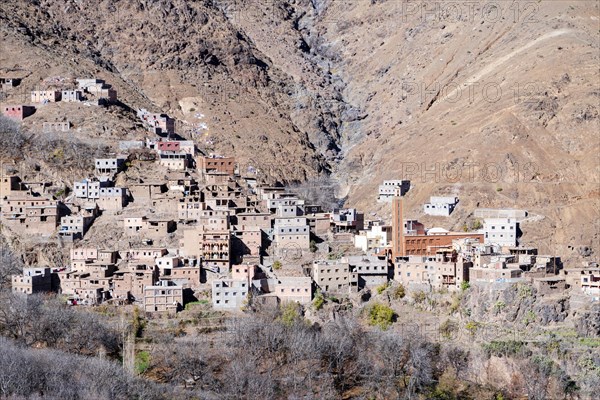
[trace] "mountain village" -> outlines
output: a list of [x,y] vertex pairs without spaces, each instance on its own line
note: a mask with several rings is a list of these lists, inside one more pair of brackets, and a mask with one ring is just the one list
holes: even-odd
[[[70,191],[61,201],[44,192],[48,182],[24,182],[18,173],[2,172],[0,191],[0,221],[5,234],[16,234],[44,241],[58,241],[70,250],[70,263],[61,266],[31,265],[12,277],[12,292],[27,294],[57,291],[70,305],[95,306],[105,303],[137,305],[147,313],[175,314],[191,302],[208,299],[215,310],[240,311],[253,302],[276,304],[286,302],[311,303],[316,295],[341,295],[380,288],[395,282],[409,290],[459,290],[473,284],[497,291],[517,282],[531,282],[541,294],[575,291],[589,301],[600,301],[600,269],[597,263],[564,265],[559,254],[540,254],[536,247],[522,245],[519,223],[529,215],[525,209],[475,209],[476,224],[456,233],[437,226],[426,226],[404,212],[404,196],[411,191],[411,181],[401,179],[381,182],[378,193],[373,193],[373,200],[390,206],[392,220],[368,220],[360,210],[349,208],[324,209],[322,205],[312,204],[285,187],[268,184],[257,169],[241,167],[234,154],[221,155],[200,152],[194,140],[185,140],[176,133],[174,118],[140,109],[136,114],[152,136],[143,140],[120,141],[113,157],[96,159],[94,176],[77,176]],[[85,102],[102,108],[117,102],[117,92],[101,79],[77,79],[77,88],[32,91],[30,103],[3,106],[3,116],[20,121],[57,102]],[[460,204],[460,197],[432,197],[422,208],[424,214],[438,217],[441,226]],[[107,219],[117,221],[118,230],[109,235],[121,238],[118,248],[105,247],[101,241],[86,240],[96,222]],[[43,131],[69,131],[70,122],[46,122]],[[125,173],[135,164],[148,174],[133,177]],[[18,79],[1,78],[3,90],[18,85]]]

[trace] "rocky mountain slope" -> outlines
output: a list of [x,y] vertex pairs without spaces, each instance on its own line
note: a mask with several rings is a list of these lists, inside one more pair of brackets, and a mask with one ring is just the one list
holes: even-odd
[[[389,216],[389,207],[376,205],[376,189],[383,179],[410,178],[414,184],[407,198],[408,214],[421,218],[420,206],[431,194],[456,194],[462,200],[454,216],[448,220],[424,218],[426,223],[457,229],[471,222],[473,207],[512,207],[528,209],[533,217],[522,224],[525,243],[542,244],[542,250],[576,258],[600,252],[600,166],[597,156],[600,149],[598,106],[599,10],[597,1],[431,3],[385,0],[206,1],[156,0],[125,1],[99,0],[92,5],[80,1],[9,0],[0,3],[0,74],[22,73],[25,78],[20,90],[28,91],[48,76],[99,76],[114,84],[125,105],[167,112],[180,120],[178,130],[207,150],[236,154],[244,165],[252,165],[281,180],[303,180],[330,171],[339,184],[338,195],[378,216]],[[115,125],[85,119],[80,126],[105,136]],[[124,114],[122,130],[135,131],[135,118]],[[17,101],[17,94],[9,94],[5,101]],[[27,124],[37,123],[35,114]]]

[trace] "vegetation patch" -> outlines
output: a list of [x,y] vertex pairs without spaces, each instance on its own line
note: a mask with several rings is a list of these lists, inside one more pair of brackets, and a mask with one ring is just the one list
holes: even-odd
[[392,324],[396,316],[395,312],[388,306],[380,303],[376,303],[369,308],[368,313],[368,323],[372,326],[376,326],[383,330],[387,330]]

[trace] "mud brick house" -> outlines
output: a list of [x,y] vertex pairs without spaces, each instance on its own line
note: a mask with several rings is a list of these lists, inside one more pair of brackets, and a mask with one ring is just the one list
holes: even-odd
[[143,303],[145,287],[154,285],[158,280],[158,270],[154,265],[138,264],[129,264],[114,273],[110,287],[111,297],[119,301],[126,302],[136,302]]
[[44,122],[42,125],[43,130],[45,133],[54,132],[66,132],[70,130],[71,125],[72,124],[68,121],[64,122]]
[[203,174],[211,172],[219,172],[231,175],[235,173],[235,157],[225,157],[214,155],[200,157],[197,161],[198,167]]
[[185,256],[202,260],[202,266],[219,273],[227,272],[231,264],[230,252],[231,244],[231,236],[229,231],[206,230],[201,227],[185,230],[182,242],[182,249]]
[[167,175],[167,186],[169,191],[179,191],[183,193],[187,196],[198,191],[198,185],[195,179],[185,172],[172,172]]
[[21,121],[29,116],[33,115],[37,109],[33,106],[17,105],[7,105],[2,108],[3,115],[8,118]]
[[129,190],[133,198],[133,202],[137,205],[151,205],[152,199],[168,191],[167,185],[165,183],[157,181],[150,181],[148,182],[136,182],[127,184]]
[[146,217],[126,217],[124,220],[124,230],[126,235],[133,236],[140,235],[151,238],[160,238],[166,236],[176,230],[177,225],[173,220],[165,219],[158,219],[156,218],[150,219]]
[[51,235],[55,232],[59,222],[59,203],[58,201],[40,197],[8,197],[4,202],[1,208],[1,220],[4,225],[18,232],[29,234]]
[[12,289],[12,293],[29,294],[49,292],[52,290],[52,276],[51,269],[47,267],[42,268],[24,268],[22,274],[18,275],[11,275]]
[[14,195],[19,192],[25,191],[25,188],[21,181],[20,177],[16,175],[3,175],[0,180],[0,206],[4,200],[8,197]]
[[249,227],[242,230],[234,230],[231,232],[232,242],[232,250],[234,262],[239,263],[243,262],[244,256],[260,256],[263,245],[264,232],[258,227]]
[[153,286],[146,286],[144,289],[144,307],[145,311],[150,313],[155,312],[174,314],[182,308],[183,304],[183,288],[170,281],[162,280]]
[[113,103],[117,102],[117,91],[106,84],[104,80],[93,78],[95,79],[75,79],[78,83],[78,88],[85,92],[93,95],[100,98],[104,98]]
[[120,211],[127,205],[126,189],[118,187],[100,187],[99,194],[97,201],[98,206],[100,210],[113,212]]
[[302,304],[307,304],[311,302],[312,298],[312,279],[309,277],[280,277],[276,279],[275,288],[275,293],[280,302],[296,302]]

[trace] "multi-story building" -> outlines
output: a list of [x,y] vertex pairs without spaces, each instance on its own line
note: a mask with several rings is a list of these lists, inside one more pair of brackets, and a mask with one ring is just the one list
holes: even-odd
[[123,210],[127,203],[126,189],[118,187],[100,187],[97,202],[99,209],[105,211],[110,211],[114,212]]
[[211,172],[218,172],[225,173],[229,175],[234,175],[235,171],[235,157],[225,157],[214,155],[210,155],[208,156],[199,157],[197,164],[200,171],[204,174]]
[[201,227],[196,227],[198,228],[185,230],[184,233],[182,248],[183,252],[186,257],[192,257],[202,261],[203,268],[207,268],[217,272],[223,273],[229,270],[231,262],[230,250],[231,246],[231,237],[229,231],[206,230]]
[[22,274],[18,275],[12,275],[11,279],[12,283],[12,292],[15,293],[30,294],[48,292],[52,291],[52,276],[51,269],[47,267],[42,268],[24,268]]
[[335,209],[332,215],[332,220],[334,232],[357,232],[364,229],[364,214],[359,212],[355,209],[351,208],[349,209]]
[[101,187],[106,186],[109,182],[101,182],[97,180],[92,180],[84,179],[81,181],[74,183],[74,193],[75,197],[84,199],[97,200],[99,197]]
[[351,285],[357,290],[361,290],[366,287],[369,288],[374,288],[388,282],[391,277],[391,269],[387,257],[383,256],[349,256],[347,257],[343,257],[340,261],[349,265]]
[[378,197],[378,201],[387,202],[391,202],[397,191],[400,196],[404,196],[408,192],[410,188],[410,180],[385,180],[379,187]]
[[21,181],[20,177],[16,175],[3,175],[0,180],[0,205],[2,204],[3,200],[18,193],[20,194],[25,188]]
[[361,230],[358,234],[354,236],[354,243],[355,247],[360,249],[364,252],[378,252],[385,248],[391,240],[392,236],[392,226],[378,222],[371,225],[369,230]]
[[341,293],[350,291],[352,282],[351,281],[350,268],[348,263],[337,260],[335,261],[313,261],[312,277],[316,285],[324,292]]
[[291,217],[289,218],[276,218],[274,222],[273,241],[277,252],[282,256],[288,251],[296,252],[310,249],[310,230],[305,217]]
[[168,280],[160,280],[156,285],[150,286],[146,286],[144,289],[144,308],[146,312],[158,312],[175,313],[181,309],[183,305],[183,288]]
[[55,232],[59,222],[59,205],[58,201],[40,197],[10,197],[5,199],[1,208],[1,218],[2,223],[14,230],[30,234],[50,235]]
[[164,150],[159,152],[159,164],[173,171],[183,171],[188,167],[189,161],[188,162],[189,154],[182,151],[176,151]]
[[311,302],[312,298],[312,279],[309,277],[280,277],[275,279],[275,288],[274,292],[280,301],[281,302],[297,302],[301,304],[307,304]]
[[600,301],[600,273],[596,272],[597,273],[592,273],[588,275],[581,276],[581,290],[587,295],[591,297],[593,301]]
[[454,210],[458,202],[458,197],[446,197],[432,196],[429,203],[424,204],[423,209],[424,213],[428,215],[439,216],[449,216]]
[[212,283],[212,298],[213,308],[217,310],[236,310],[241,308],[247,300],[249,289],[249,281],[246,279],[215,279]]
[[97,175],[110,175],[118,173],[125,164],[125,159],[121,157],[114,158],[100,159],[95,159],[95,166]]
[[496,245],[503,247],[513,247],[517,245],[517,240],[518,224],[516,219],[512,218],[484,218],[483,231],[485,243]]
[[78,239],[82,239],[95,219],[95,215],[71,215],[67,216],[62,216],[61,221],[60,227],[58,233],[63,239],[74,240]]

